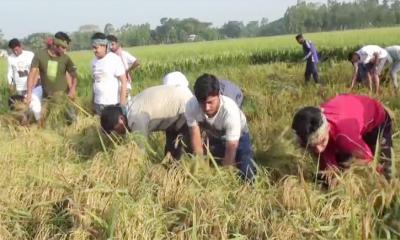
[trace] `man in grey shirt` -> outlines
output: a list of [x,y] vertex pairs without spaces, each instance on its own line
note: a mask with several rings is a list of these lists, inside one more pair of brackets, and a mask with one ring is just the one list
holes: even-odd
[[186,120],[184,114],[186,103],[194,96],[187,87],[161,85],[148,88],[143,91],[129,101],[127,105],[127,116],[123,114],[121,107],[117,106],[109,106],[104,109],[101,115],[101,126],[107,133],[114,132],[118,134],[125,134],[126,130],[143,134],[146,138],[151,132],[160,131],[165,131],[166,137],[165,151],[170,153],[175,159],[179,159],[183,152],[183,148],[185,144],[180,141],[175,143],[180,135],[183,139],[188,138],[188,129],[186,125]]
[[[219,79],[220,90],[221,94],[230,98],[236,102],[240,109],[241,107],[242,109],[243,101],[243,93],[241,89],[236,85],[232,82],[228,80],[223,80]],[[176,72],[171,72],[167,74],[166,74],[162,80],[162,84],[165,85],[172,85],[185,87],[189,87],[189,82],[184,74],[178,71],[174,71]]]

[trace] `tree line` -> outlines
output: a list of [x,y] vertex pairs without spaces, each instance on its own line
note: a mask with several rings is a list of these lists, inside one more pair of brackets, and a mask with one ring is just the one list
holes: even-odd
[[[239,21],[228,21],[220,27],[215,27],[209,22],[203,22],[194,18],[177,19],[179,18],[162,18],[159,25],[152,30],[150,24],[146,23],[137,25],[128,23],[118,28],[114,27],[111,23],[106,24],[103,28],[90,24],[81,26],[78,30],[70,33],[72,41],[71,46],[71,50],[79,50],[90,49],[90,38],[93,33],[99,31],[116,35],[124,47],[155,44],[165,44],[178,43],[192,41],[207,41],[231,38],[266,36],[297,33],[304,32],[314,32],[388,26],[400,24],[400,0],[357,0],[353,2],[339,2],[335,0],[328,0],[326,4],[314,3],[309,3],[303,0],[298,0],[297,4],[289,7],[286,11],[283,17],[270,23],[267,18],[246,23]],[[43,40],[53,35],[50,33],[33,33],[21,40],[26,47],[34,50],[43,47]],[[7,41],[3,37],[0,29],[0,48],[7,48]]]

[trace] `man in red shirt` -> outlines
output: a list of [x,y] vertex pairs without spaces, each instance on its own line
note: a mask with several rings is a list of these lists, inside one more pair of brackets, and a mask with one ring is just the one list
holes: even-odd
[[377,141],[381,146],[381,169],[386,177],[390,179],[391,156],[392,138],[391,119],[381,103],[371,98],[364,96],[346,94],[337,96],[322,104],[320,108],[316,107],[307,107],[303,108],[296,113],[292,123],[292,127],[299,139],[302,146],[311,150],[316,154],[320,154],[320,170],[325,170],[331,168],[345,169],[343,164],[352,157],[366,161],[368,163],[372,162]]

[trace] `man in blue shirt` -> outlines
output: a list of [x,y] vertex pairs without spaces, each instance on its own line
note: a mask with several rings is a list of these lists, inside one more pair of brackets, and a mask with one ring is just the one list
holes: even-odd
[[318,54],[316,49],[314,45],[311,41],[304,39],[303,35],[299,33],[296,37],[297,42],[301,45],[302,45],[304,53],[305,56],[304,56],[303,60],[306,60],[305,78],[306,84],[310,79],[312,74],[315,83],[319,83],[318,76],[318,72],[317,65],[319,61]]

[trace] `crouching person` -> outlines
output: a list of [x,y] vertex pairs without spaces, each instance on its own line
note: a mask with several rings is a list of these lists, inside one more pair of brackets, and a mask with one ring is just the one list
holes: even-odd
[[386,178],[390,178],[392,137],[391,119],[389,115],[385,110],[382,104],[375,100],[365,96],[351,95],[339,95],[324,103],[319,107],[307,107],[303,108],[296,113],[291,126],[297,135],[301,145],[307,148],[316,154],[320,154],[320,170],[337,169],[345,169],[348,164],[348,160],[353,157],[363,160],[367,163],[371,163],[374,157],[374,153],[376,148],[376,143],[380,143],[381,155],[381,164],[378,168],[378,171],[383,172]]
[[186,118],[189,129],[192,149],[196,155],[203,155],[203,146],[202,142],[201,129],[205,130],[210,143],[209,148],[212,155],[224,166],[236,166],[240,171],[241,178],[245,180],[252,180],[256,172],[252,159],[253,155],[250,138],[245,116],[236,103],[231,98],[221,95],[220,88],[220,83],[215,76],[208,74],[204,74],[197,79],[194,86],[195,96],[187,103],[185,113]]
[[[151,132],[160,131],[164,131],[166,135],[165,152],[170,152],[171,156],[176,159],[180,159],[184,149],[184,142],[188,137],[188,129],[186,125],[186,120],[184,114],[186,104],[193,96],[189,89],[185,87],[160,85],[148,88],[143,91],[128,101],[127,108],[127,115],[124,115],[120,106],[108,106],[104,108],[101,114],[101,126],[107,133],[114,132],[118,134],[125,134],[126,130],[140,133],[147,137]],[[182,135],[183,143],[178,137]]]

